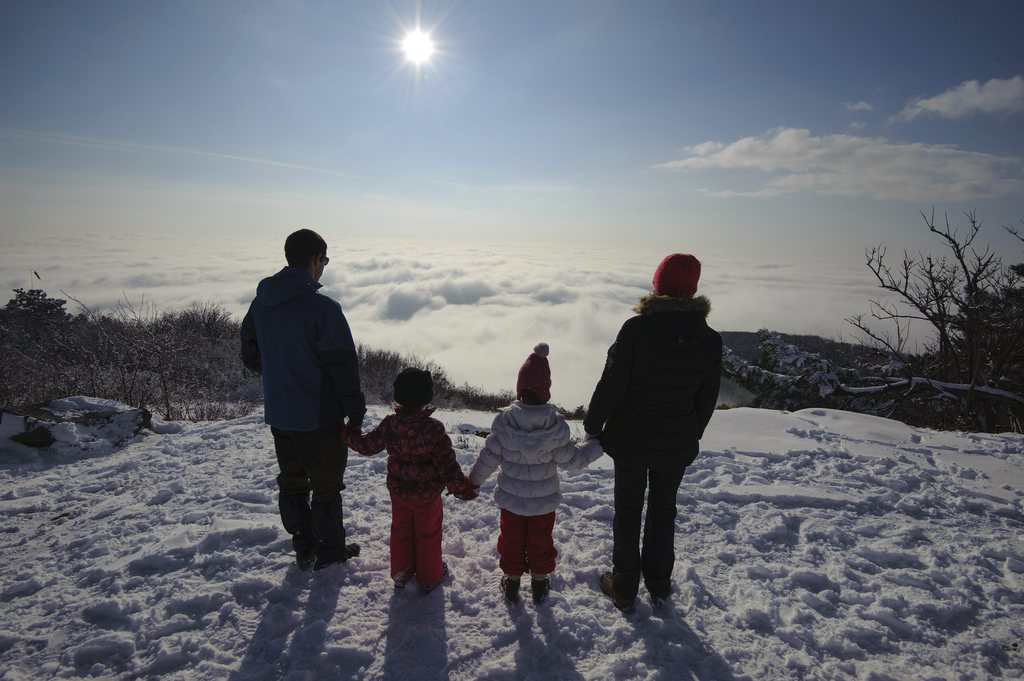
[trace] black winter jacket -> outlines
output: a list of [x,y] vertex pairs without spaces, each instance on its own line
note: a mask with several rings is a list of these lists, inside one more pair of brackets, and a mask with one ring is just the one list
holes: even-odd
[[677,470],[692,463],[698,454],[698,444],[716,406],[721,377],[722,338],[705,323],[711,305],[706,297],[669,297],[652,293],[641,299],[635,309],[638,315],[626,321],[608,352],[605,368],[592,397],[584,424],[587,433],[600,434],[603,447],[618,465]]

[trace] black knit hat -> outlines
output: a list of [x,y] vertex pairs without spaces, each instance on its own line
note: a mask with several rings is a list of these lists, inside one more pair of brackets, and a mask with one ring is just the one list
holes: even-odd
[[427,371],[410,367],[402,370],[398,375],[393,383],[394,393],[394,401],[406,408],[417,408],[429,404],[433,398],[433,384],[431,374]]

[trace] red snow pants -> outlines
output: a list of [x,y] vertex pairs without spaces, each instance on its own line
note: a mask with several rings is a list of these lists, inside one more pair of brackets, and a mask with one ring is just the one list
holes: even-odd
[[522,516],[501,508],[500,515],[500,532],[497,547],[500,559],[499,566],[507,576],[520,576],[527,572],[546,575],[554,571],[557,552],[554,546],[552,535],[555,518],[555,512],[537,516]]
[[428,500],[412,500],[399,498],[391,494],[392,514],[390,545],[390,570],[392,579],[404,573],[404,582],[415,573],[418,583],[424,587],[431,587],[442,580],[442,532],[443,510],[440,495]]

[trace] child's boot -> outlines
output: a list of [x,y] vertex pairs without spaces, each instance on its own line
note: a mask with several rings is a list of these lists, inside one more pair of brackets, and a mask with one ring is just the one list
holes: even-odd
[[533,575],[531,579],[531,583],[532,599],[535,604],[540,604],[546,599],[550,591],[550,579],[548,575]]
[[520,577],[514,577],[506,575],[501,578],[500,585],[500,590],[508,602],[513,603],[517,603],[519,599]]
[[403,589],[409,581],[415,576],[415,569],[413,566],[395,574],[392,578],[396,589]]
[[449,568],[446,562],[442,562],[442,572],[441,579],[434,583],[435,584],[421,586],[421,591],[425,593],[429,593],[438,587],[442,583],[448,581],[451,575]]

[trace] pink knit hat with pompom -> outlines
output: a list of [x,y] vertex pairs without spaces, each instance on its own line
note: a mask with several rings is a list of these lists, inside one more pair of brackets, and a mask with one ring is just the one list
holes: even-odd
[[527,358],[519,370],[517,379],[516,390],[518,398],[524,389],[531,390],[544,404],[550,400],[551,375],[548,361],[549,347],[546,343],[540,342],[535,347],[533,351]]

